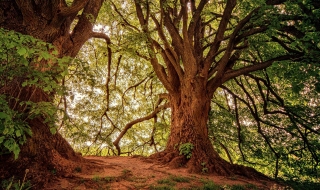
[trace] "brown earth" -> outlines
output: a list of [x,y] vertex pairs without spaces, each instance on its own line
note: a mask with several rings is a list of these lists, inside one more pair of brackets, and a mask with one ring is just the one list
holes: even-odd
[[84,162],[79,162],[77,166],[73,165],[69,167],[74,167],[72,174],[66,177],[60,177],[52,178],[49,182],[43,189],[46,190],[90,190],[107,189],[116,190],[139,189],[200,189],[206,184],[208,185],[210,181],[222,188],[219,189],[231,189],[232,186],[242,186],[242,189],[274,189],[285,189],[271,180],[246,179],[240,176],[233,176],[229,177],[221,176],[215,176],[207,174],[191,174],[183,167],[175,169],[169,168],[169,167],[149,158],[137,156],[129,157],[120,157],[116,156],[110,157],[86,156],[88,157],[83,157],[88,161]]

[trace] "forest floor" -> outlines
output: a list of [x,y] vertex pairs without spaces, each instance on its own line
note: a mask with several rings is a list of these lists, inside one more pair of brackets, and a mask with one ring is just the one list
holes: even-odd
[[88,161],[80,164],[72,170],[74,170],[71,176],[52,179],[49,184],[46,185],[45,190],[90,190],[109,189],[113,190],[142,189],[159,190],[190,189],[225,189],[234,190],[257,189],[271,189],[273,190],[288,189],[280,186],[280,185],[273,181],[247,179],[240,176],[232,176],[228,177],[220,176],[215,176],[207,174],[192,174],[188,173],[186,168],[180,167],[182,168],[173,169],[161,164],[156,161],[146,158],[137,156],[131,157],[108,157],[88,156],[84,158]]

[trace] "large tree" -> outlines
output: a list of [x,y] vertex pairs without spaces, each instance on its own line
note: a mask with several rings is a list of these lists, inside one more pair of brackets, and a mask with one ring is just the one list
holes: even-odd
[[[70,2],[58,0],[49,1],[35,0],[15,0],[10,1],[0,1],[0,27],[8,30],[12,30],[24,34],[54,45],[57,52],[57,57],[63,58],[64,56],[75,57],[83,45],[88,39],[97,35],[92,30],[102,4],[104,0],[77,0]],[[38,117],[27,121],[33,134],[22,147],[18,159],[15,160],[13,156],[9,154],[0,155],[1,169],[0,167],[1,178],[5,178],[12,177],[12,175],[24,173],[25,169],[29,169],[28,177],[32,178],[35,185],[43,186],[41,184],[48,180],[46,176],[50,175],[50,171],[54,171],[59,175],[67,175],[69,171],[63,165],[61,160],[67,160],[78,161],[82,159],[75,153],[69,144],[57,133],[53,135],[50,130],[45,117]],[[21,102],[30,101],[35,103],[44,102],[52,102],[54,98],[54,93],[49,93],[35,85],[20,86],[25,80],[26,73],[23,73],[5,86],[1,86],[1,93]],[[37,70],[41,70],[39,65],[48,65],[42,68],[50,68],[51,60],[43,60],[39,63],[33,63],[33,67]],[[29,109],[20,109],[16,106],[9,103],[12,109],[21,112],[27,112]],[[30,40],[29,46],[35,45]],[[24,54],[26,49],[19,53]],[[48,49],[48,51],[53,51],[53,49]],[[71,164],[66,161],[65,164]],[[47,45],[38,43],[43,46]]]
[[[308,4],[292,1],[238,1],[234,0],[220,1],[213,1],[203,0],[199,1],[187,0],[175,1],[161,0],[157,2],[147,0],[143,1],[136,0],[131,4],[124,3],[121,7],[112,3],[113,10],[122,20],[122,24],[128,28],[131,34],[136,33],[141,43],[142,48],[135,51],[136,55],[149,61],[153,67],[157,76],[167,91],[171,110],[171,120],[170,135],[165,150],[154,155],[174,166],[187,165],[191,171],[200,172],[205,165],[209,172],[225,175],[241,173],[250,176],[250,172],[246,168],[230,164],[221,158],[213,147],[208,135],[208,118],[212,98],[217,89],[231,79],[257,71],[265,69],[273,64],[280,64],[285,61],[301,61],[306,54],[318,51],[317,42],[304,38],[310,35],[317,35],[318,30],[315,19],[319,5],[313,1]],[[313,24],[308,29],[305,24],[306,18],[311,19]],[[114,143],[120,155],[119,137]],[[261,128],[257,131],[263,135]],[[138,26],[134,20],[139,20]],[[131,15],[136,14],[136,19]],[[315,57],[315,53],[309,57]]]

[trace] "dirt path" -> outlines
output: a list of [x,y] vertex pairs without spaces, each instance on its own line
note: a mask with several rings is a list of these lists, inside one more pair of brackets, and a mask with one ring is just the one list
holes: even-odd
[[265,181],[251,180],[236,176],[230,177],[214,176],[205,174],[201,175],[188,173],[185,168],[171,169],[168,167],[148,159],[141,157],[104,157],[90,156],[84,158],[89,161],[85,164],[80,165],[74,169],[73,175],[67,178],[59,178],[54,180],[47,185],[46,190],[72,190],[90,190],[107,189],[116,190],[139,189],[204,189],[203,187],[208,187],[205,189],[213,189],[218,186],[218,185],[224,189],[277,189],[273,181]]

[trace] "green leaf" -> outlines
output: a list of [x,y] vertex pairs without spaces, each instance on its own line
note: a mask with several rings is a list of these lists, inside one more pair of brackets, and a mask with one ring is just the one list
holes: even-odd
[[5,135],[9,133],[9,129],[7,128],[5,128],[2,133]]
[[12,138],[10,138],[6,140],[3,144],[7,149],[11,151],[12,150],[13,150],[14,139]]
[[3,112],[0,112],[0,119],[6,119],[11,117],[7,114]]
[[14,142],[13,147],[14,158],[17,159],[19,155],[20,151],[20,150],[19,146],[15,143]]
[[46,60],[47,60],[52,56],[47,52],[41,52],[41,57],[45,59]]
[[29,84],[27,83],[29,82],[25,81],[20,85],[23,87],[27,86]]
[[51,91],[52,91],[52,87],[51,86],[47,86],[42,89],[46,92]]
[[21,136],[21,131],[20,130],[16,130],[16,136],[19,137]]
[[51,127],[50,130],[51,133],[54,134],[57,132],[56,128],[55,127]]
[[24,131],[30,136],[32,136],[32,132],[30,128],[24,128]]
[[2,144],[3,140],[4,142],[5,136],[1,136],[0,139],[0,144]]
[[27,52],[27,50],[23,47],[19,49],[18,48],[17,52],[20,56],[21,54],[21,56],[26,54]]

